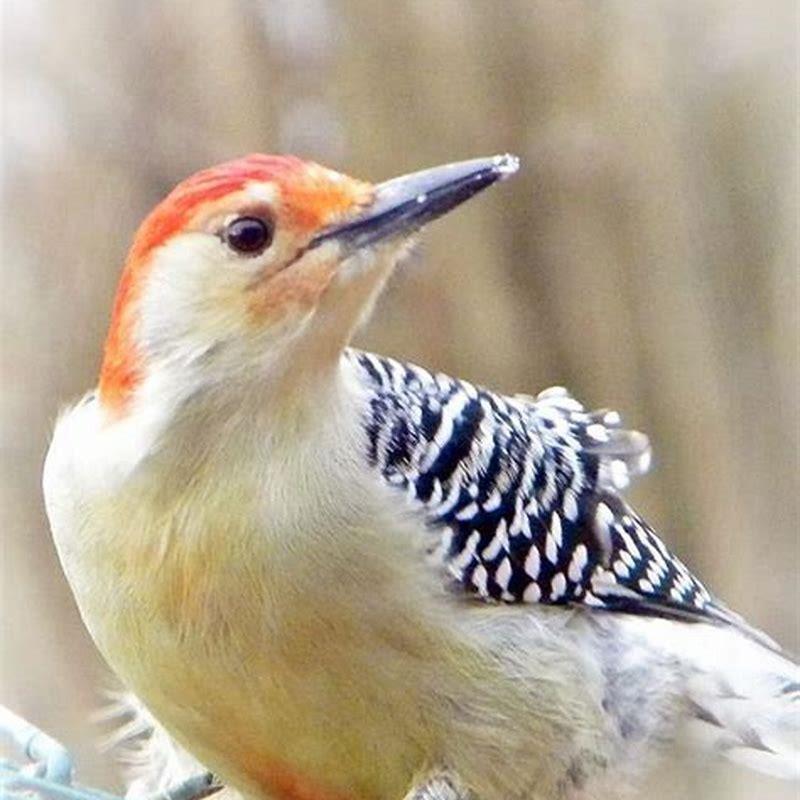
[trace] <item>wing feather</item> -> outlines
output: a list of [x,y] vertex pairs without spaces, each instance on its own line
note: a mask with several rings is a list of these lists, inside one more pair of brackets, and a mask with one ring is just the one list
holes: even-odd
[[437,537],[444,563],[458,586],[487,600],[582,605],[603,610],[732,624],[767,646],[775,645],[720,604],[620,495],[632,479],[648,472],[651,449],[646,435],[624,428],[619,413],[610,410],[588,411],[562,387],[553,387],[535,396],[506,397],[462,381],[370,354],[349,350],[348,357],[359,372],[370,400],[366,423],[369,460],[391,487],[402,489]]

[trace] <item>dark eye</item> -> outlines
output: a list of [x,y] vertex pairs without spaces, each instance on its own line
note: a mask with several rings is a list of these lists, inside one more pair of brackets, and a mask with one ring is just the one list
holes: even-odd
[[245,255],[257,255],[261,253],[271,244],[273,236],[273,226],[271,222],[255,217],[239,217],[227,225],[223,232],[223,240],[236,252]]

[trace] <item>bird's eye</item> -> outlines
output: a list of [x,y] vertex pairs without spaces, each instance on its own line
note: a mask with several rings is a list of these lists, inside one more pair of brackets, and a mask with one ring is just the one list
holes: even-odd
[[223,239],[231,249],[242,255],[253,256],[260,254],[271,244],[275,227],[271,222],[257,217],[239,217],[228,224],[223,231]]

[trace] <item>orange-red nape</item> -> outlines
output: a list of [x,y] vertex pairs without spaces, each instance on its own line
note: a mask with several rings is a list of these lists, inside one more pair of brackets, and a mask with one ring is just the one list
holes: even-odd
[[99,396],[105,408],[116,414],[123,412],[142,376],[142,357],[136,345],[135,330],[138,312],[137,305],[155,251],[180,232],[191,229],[192,222],[204,210],[245,188],[251,182],[271,183],[277,188],[280,201],[279,224],[303,231],[315,231],[363,199],[367,185],[293,156],[282,156],[253,154],[196,173],[179,184],[148,215],[136,233],[122,273],[113,309],[99,381]]

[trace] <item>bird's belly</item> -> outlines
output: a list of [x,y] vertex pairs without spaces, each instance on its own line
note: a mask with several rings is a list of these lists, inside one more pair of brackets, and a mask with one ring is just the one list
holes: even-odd
[[[425,686],[431,687],[436,669],[430,658],[442,641],[442,632],[431,630],[413,610],[394,601],[385,576],[375,575],[362,557],[356,574],[340,574],[348,565],[327,560],[328,574],[309,575],[276,552],[255,552],[242,544],[253,538],[248,530],[231,531],[229,520],[226,541],[240,543],[236,549],[221,541],[218,547],[188,547],[192,533],[183,530],[166,545],[164,532],[138,530],[139,541],[162,542],[158,547],[125,548],[124,558],[106,555],[96,561],[97,575],[86,592],[74,586],[86,623],[110,664],[179,742],[227,782],[250,796],[295,800],[353,800],[401,797],[436,747],[437,734],[425,724]],[[365,596],[383,581],[385,592]],[[96,591],[113,583],[112,592]]]
[[400,715],[407,714],[414,701],[392,710],[384,696],[379,702],[357,688],[364,675],[348,674],[329,664],[288,676],[283,666],[253,662],[253,675],[238,670],[236,675],[207,659],[201,668],[183,666],[174,673],[180,677],[175,682],[142,670],[130,682],[170,732],[224,781],[250,796],[291,800],[362,800],[402,798],[422,764],[423,757],[418,745],[402,735]]
[[[549,637],[544,648],[537,647],[538,625],[521,635],[518,609],[454,606],[433,591],[418,563],[408,563],[407,546],[390,534],[377,547],[367,544],[373,530],[329,531],[304,545],[314,557],[297,559],[290,549],[255,549],[251,542],[270,538],[247,524],[233,531],[227,518],[224,538],[208,543],[216,521],[205,518],[188,526],[171,518],[162,531],[133,511],[117,517],[106,553],[100,536],[92,536],[92,547],[64,558],[67,572],[81,577],[71,582],[86,622],[109,663],[178,741],[226,783],[250,797],[280,800],[394,800],[404,797],[422,771],[445,763],[487,800],[551,796],[519,790],[532,785],[546,792],[560,784],[568,754],[584,744],[572,733],[592,726],[574,721],[579,708],[588,719],[597,712],[578,679],[568,681],[577,694],[563,703],[564,678],[575,655],[554,650]],[[502,628],[506,619],[510,639],[487,634]],[[127,536],[129,544],[117,554],[119,536]],[[83,560],[79,571],[69,568],[73,557]],[[550,675],[556,690],[551,692],[541,675]]]

